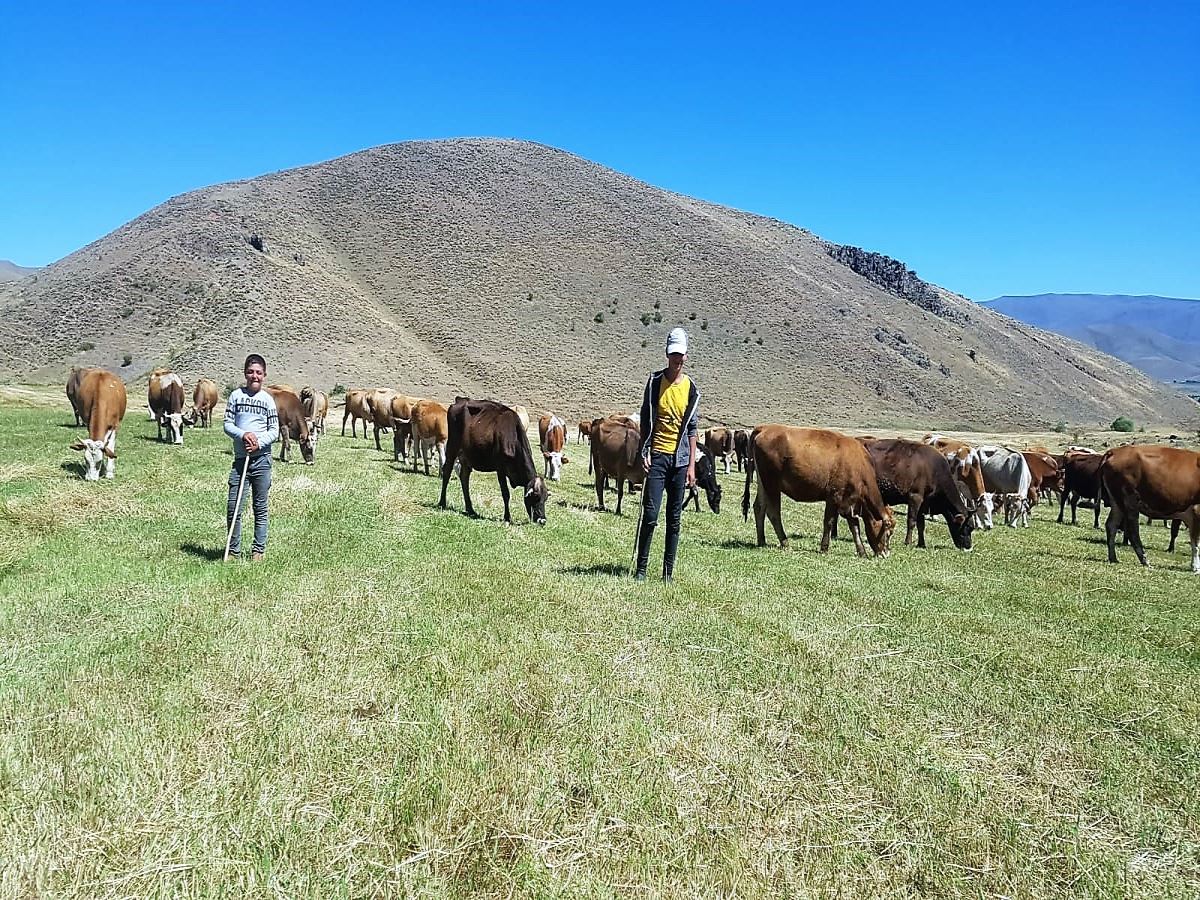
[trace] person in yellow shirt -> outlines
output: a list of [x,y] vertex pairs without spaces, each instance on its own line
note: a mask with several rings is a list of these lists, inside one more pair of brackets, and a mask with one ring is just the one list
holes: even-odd
[[679,538],[683,503],[687,489],[694,485],[697,450],[698,408],[699,392],[694,382],[683,370],[688,350],[688,339],[684,328],[675,328],[669,333],[666,344],[667,367],[651,375],[646,385],[640,414],[641,456],[646,475],[642,499],[642,517],[638,537],[635,578],[645,581],[651,543],[664,493],[667,499],[663,579],[671,582]]

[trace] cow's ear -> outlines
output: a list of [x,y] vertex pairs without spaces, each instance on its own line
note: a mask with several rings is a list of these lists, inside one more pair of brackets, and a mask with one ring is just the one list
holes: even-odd
[[81,441],[78,440],[70,445],[70,449],[78,451],[85,449],[85,444]]
[[111,459],[117,459],[117,453],[106,445],[102,449],[103,454],[107,457]]

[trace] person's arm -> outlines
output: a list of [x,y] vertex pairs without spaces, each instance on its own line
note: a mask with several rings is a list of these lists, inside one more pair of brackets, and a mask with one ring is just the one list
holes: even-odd
[[695,392],[693,412],[687,423],[687,434],[689,449],[689,458],[686,476],[686,483],[688,487],[694,486],[696,479],[696,469],[698,434],[698,391],[692,382],[691,391]]
[[245,431],[237,426],[233,400],[236,390],[227,399],[223,423],[223,429],[225,434],[233,440],[242,440]]
[[651,438],[650,429],[651,410],[650,405],[651,384],[653,380],[653,373],[647,381],[644,391],[643,400],[639,415],[639,430],[642,443],[642,463],[646,472],[650,472],[650,459],[649,450]]
[[267,424],[266,431],[260,436],[259,441],[260,446],[267,446],[275,442],[279,436],[279,425],[277,408],[272,397],[267,414]]

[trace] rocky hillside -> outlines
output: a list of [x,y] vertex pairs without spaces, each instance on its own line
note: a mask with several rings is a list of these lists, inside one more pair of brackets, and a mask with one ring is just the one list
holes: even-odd
[[34,267],[28,267],[20,266],[8,260],[0,259],[0,282],[16,281],[39,270]]
[[387,145],[324,163],[195,191],[172,199],[48,268],[0,289],[0,375],[33,381],[57,380],[71,364],[107,364],[134,381],[158,364],[170,362],[188,378],[207,373],[223,384],[237,377],[241,357],[252,348],[268,356],[272,377],[329,386],[390,384],[424,396],[486,395],[575,416],[635,406],[646,372],[661,363],[664,334],[674,324],[686,325],[694,341],[690,366],[702,388],[703,413],[715,421],[1003,427],[1108,422],[1121,413],[1140,421],[1191,422],[1200,410],[1194,402],[1093,349],[1019,323],[922,281],[895,259],[835,245],[781,222],[667,192],[557,149],[515,140],[462,139]]

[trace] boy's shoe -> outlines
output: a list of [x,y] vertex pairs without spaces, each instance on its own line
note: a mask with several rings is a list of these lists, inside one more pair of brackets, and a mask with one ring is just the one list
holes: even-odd
[[637,571],[634,576],[634,580],[637,582],[644,582],[647,576],[645,571]]
[[260,551],[253,551],[251,558],[252,562],[258,562],[264,560],[264,552]]

